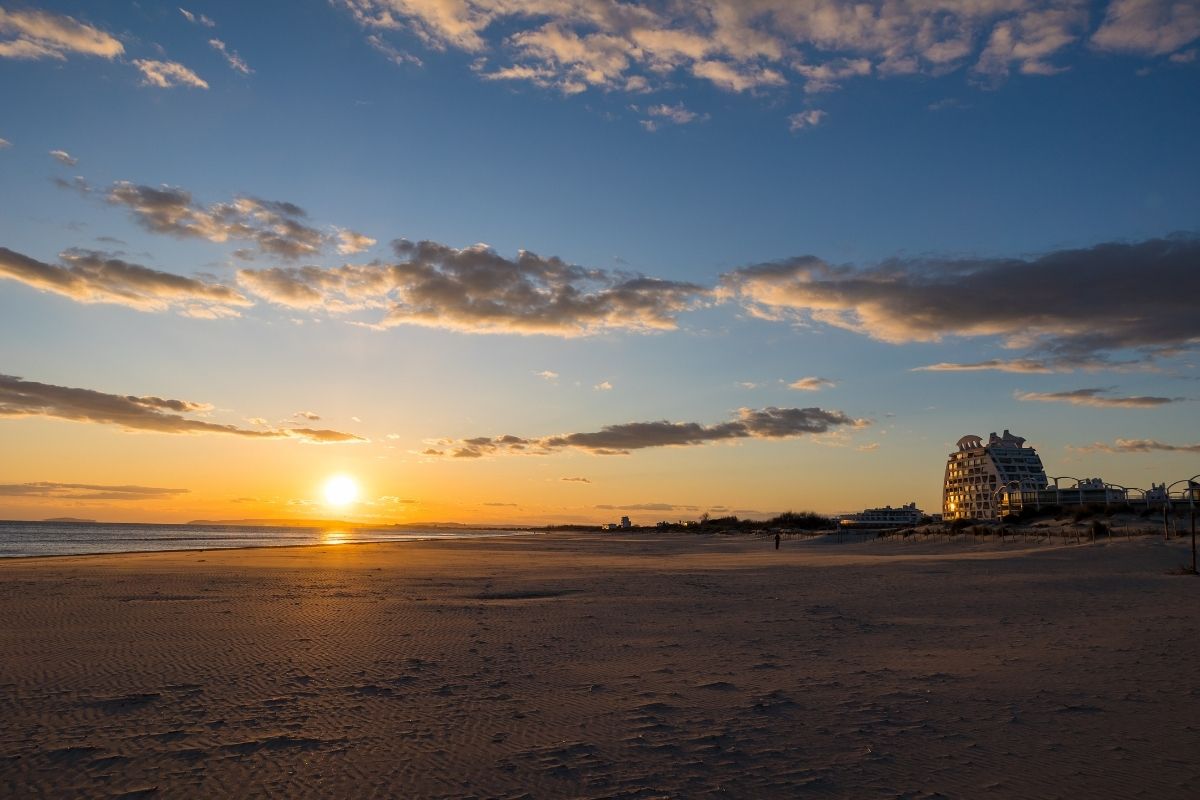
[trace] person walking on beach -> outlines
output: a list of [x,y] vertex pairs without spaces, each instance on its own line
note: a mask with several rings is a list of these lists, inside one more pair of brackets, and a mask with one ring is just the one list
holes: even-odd
[[780,533],[777,532],[775,535],[775,549],[778,550],[780,549],[781,537]]

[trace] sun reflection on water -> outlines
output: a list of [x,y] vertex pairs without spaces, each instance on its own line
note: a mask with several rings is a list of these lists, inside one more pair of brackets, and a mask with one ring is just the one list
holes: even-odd
[[327,545],[335,545],[347,543],[351,540],[351,535],[349,531],[341,530],[327,530],[321,532],[321,543]]

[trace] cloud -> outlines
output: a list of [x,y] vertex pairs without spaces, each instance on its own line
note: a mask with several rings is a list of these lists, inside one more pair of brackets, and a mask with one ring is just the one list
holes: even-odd
[[856,446],[856,450],[863,452],[869,452],[874,451],[879,449],[880,445],[877,441],[872,443],[864,444],[857,447]]
[[377,34],[370,34],[365,38],[371,47],[397,66],[411,65],[418,66],[423,66],[423,60],[407,52],[399,50],[388,42],[381,36]]
[[996,371],[1014,373],[1030,373],[1041,374],[1050,373],[1063,370],[1051,366],[1044,361],[1018,358],[1019,359],[992,359],[976,362],[966,363],[944,362],[913,368],[912,371],[959,372],[988,371]]
[[836,382],[826,378],[820,377],[802,377],[787,385],[790,389],[813,392],[837,386]]
[[209,85],[194,72],[185,66],[177,62],[143,59],[135,59],[132,63],[143,75],[142,85],[160,88],[169,88],[177,86],[184,86],[203,89],[208,89]]
[[987,0],[965,3],[943,0],[864,3],[859,0],[696,0],[685,2],[634,3],[612,0],[334,0],[365,28],[369,45],[381,50],[396,31],[411,33],[432,50],[456,49],[475,57],[474,71],[486,80],[520,80],[570,96],[591,89],[639,92],[676,86],[681,76],[691,76],[731,92],[757,91],[803,81],[806,92],[830,91],[846,79],[876,75],[883,77],[920,73],[939,75],[967,66],[994,81],[1014,67],[1024,74],[1048,74],[1059,69],[1051,60],[1083,35],[1088,10],[1082,0]]
[[598,431],[561,434],[532,439],[509,435],[440,441],[436,443],[441,450],[425,451],[429,455],[447,454],[456,458],[477,458],[490,455],[523,454],[545,455],[570,449],[577,449],[599,455],[623,455],[645,448],[695,446],[713,442],[747,439],[781,439],[824,433],[845,427],[859,428],[870,424],[865,420],[854,420],[842,412],[813,408],[783,408],[770,407],[760,410],[742,408],[731,421],[712,425],[690,422],[636,422],[605,426]]
[[0,375],[0,419],[9,418],[45,417],[81,422],[116,425],[127,431],[147,431],[168,434],[192,434],[219,433],[251,438],[278,439],[293,438],[312,443],[342,443],[367,441],[361,437],[337,431],[306,428],[249,429],[183,416],[210,410],[210,405],[193,401],[109,394],[88,389],[67,387],[28,381],[12,376]]
[[115,485],[45,482],[41,481],[17,484],[0,484],[0,496],[9,497],[37,497],[64,500],[126,500],[139,501],[159,499],[169,499],[189,492],[189,489],[183,489],[129,485]]
[[83,55],[112,59],[125,53],[123,45],[111,35],[99,29],[80,22],[71,17],[37,10],[11,11],[0,7],[0,58],[26,59],[33,60],[45,58],[65,60],[68,55]]
[[[253,71],[240,56],[237,52],[227,48],[226,44],[220,39],[214,38],[209,40],[209,45],[223,56],[230,67],[236,71],[246,75],[252,74]],[[208,88],[206,84],[204,88]]]
[[[999,337],[1008,348],[1028,348],[1059,364],[1092,365],[1113,351],[1136,349],[1153,356],[1200,343],[1200,317],[1195,312],[1195,298],[1200,290],[1200,237],[1178,236],[1135,243],[1103,243],[1090,248],[1054,251],[1034,258],[892,259],[870,268],[831,265],[812,255],[745,267],[722,276],[719,296],[740,300],[752,313],[762,317],[822,323],[893,343],[941,341],[946,336]],[[1148,292],[1146,286],[1170,287],[1170,291]]]
[[326,246],[336,246],[339,252],[357,252],[357,248],[373,245],[375,240],[353,231],[339,229],[327,234],[305,223],[307,213],[294,203],[244,196],[206,206],[196,202],[190,192],[184,189],[165,185],[154,187],[119,180],[111,186],[106,196],[108,203],[126,207],[138,223],[148,230],[181,238],[198,238],[220,243],[232,240],[252,241],[262,253],[290,260],[319,255]]
[[1192,444],[1170,444],[1151,439],[1127,439],[1117,438],[1113,444],[1098,442],[1091,445],[1069,448],[1078,452],[1133,453],[1169,452],[1200,453],[1200,443]]
[[1112,0],[1107,9],[1103,22],[1091,38],[1091,44],[1101,50],[1156,56],[1168,54],[1200,38],[1200,7],[1192,0]]
[[61,163],[68,166],[75,166],[79,161],[64,150],[49,150],[49,155]]
[[821,65],[796,65],[794,69],[806,78],[805,89],[806,93],[818,93],[839,88],[840,82],[847,78],[856,77],[864,77],[870,75],[872,68],[871,60],[865,58],[851,59],[834,59]]
[[585,477],[563,477],[559,479],[564,482],[572,482],[585,483],[590,484],[591,480]]
[[1200,55],[1200,49],[1194,48],[1187,50],[1172,54],[1169,58],[1169,62],[1180,64],[1195,63]]
[[252,301],[230,287],[156,270],[93,251],[71,250],[60,255],[65,265],[48,264],[0,246],[0,278],[15,280],[37,289],[54,293],[82,303],[111,303],[149,312],[173,309],[184,315],[199,317],[237,316],[238,309],[252,305]]
[[820,124],[827,115],[825,111],[817,109],[814,109],[792,114],[788,118],[789,131],[795,133],[808,128],[815,127]]
[[197,15],[181,7],[180,6],[179,11],[189,23],[209,28],[213,28],[217,25],[212,19],[202,14]]
[[1063,402],[1075,405],[1097,407],[1150,408],[1181,401],[1185,398],[1175,398],[1148,396],[1108,396],[1112,388],[1083,388],[1074,390],[1048,393],[1030,392],[1015,392],[1016,399],[1023,401],[1048,402]]
[[656,502],[651,502],[647,503],[643,503],[623,505],[600,504],[593,507],[600,510],[639,511],[696,511],[699,507],[692,505],[684,505]]
[[6,139],[0,138],[0,150],[9,148],[13,145]]
[[645,112],[649,118],[642,120],[640,124],[647,130],[653,132],[660,129],[665,124],[685,125],[700,120],[708,119],[708,115],[701,115],[687,109],[681,101],[671,106],[663,104],[648,107]]
[[314,412],[310,411],[298,411],[293,414],[293,416],[305,419],[311,421],[318,421],[322,417]]
[[534,374],[539,377],[549,382],[554,382],[560,377],[558,372],[550,370],[543,370],[541,371],[535,371]]
[[580,267],[522,250],[515,259],[505,258],[483,244],[459,250],[435,242],[398,240],[392,246],[400,261],[392,264],[347,265],[329,269],[310,267],[239,270],[238,279],[244,288],[270,302],[292,308],[322,309],[336,314],[358,309],[386,309],[375,328],[415,325],[478,333],[504,333],[582,336],[609,330],[670,330],[676,327],[676,314],[696,307],[709,295],[707,290],[695,284]]
[[336,232],[337,244],[337,253],[345,255],[359,253],[375,245],[378,240],[354,231],[339,228]]
[[1023,75],[1052,75],[1065,69],[1051,63],[1049,59],[1067,46],[1079,39],[1087,20],[1087,8],[1081,3],[1063,2],[1031,10],[1021,15],[1004,19],[992,28],[985,47],[972,69],[974,73],[985,76],[993,82],[1006,78],[1014,65]]
[[597,391],[610,391],[614,388],[612,383],[608,380],[604,380],[594,385],[593,389]]

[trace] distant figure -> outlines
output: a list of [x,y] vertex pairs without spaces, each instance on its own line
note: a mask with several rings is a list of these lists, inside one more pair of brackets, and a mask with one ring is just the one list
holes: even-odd
[[775,549],[778,550],[780,549],[781,537],[780,533],[775,533]]

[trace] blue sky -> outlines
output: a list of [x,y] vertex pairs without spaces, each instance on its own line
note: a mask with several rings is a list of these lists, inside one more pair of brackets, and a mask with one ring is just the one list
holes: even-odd
[[[0,437],[19,458],[0,464],[0,482],[112,484],[153,485],[161,460],[190,453],[174,479],[188,490],[156,505],[11,490],[10,517],[81,507],[87,516],[169,519],[225,510],[239,496],[265,517],[308,513],[312,482],[331,469],[354,471],[368,495],[412,501],[359,508],[366,517],[559,520],[604,518],[612,504],[683,516],[706,508],[839,510],[912,500],[937,508],[944,454],[960,435],[1011,427],[1041,449],[1045,461],[1136,486],[1196,473],[1196,320],[1187,311],[1198,280],[1200,5],[1168,0],[1004,0],[975,4],[870,3],[868,15],[839,0],[627,4],[608,0],[341,0],[330,3],[3,3],[0,15],[0,219],[0,372],[55,389],[88,389],[101,395],[187,399],[183,416],[238,428],[219,432],[152,417],[123,416],[10,390]],[[263,488],[239,487],[218,465],[233,456],[282,474]],[[327,445],[307,447],[297,411],[317,406]],[[633,437],[625,450],[570,437],[614,426]],[[827,413],[763,419],[746,414],[766,408]],[[395,239],[435,242],[436,250],[393,250]],[[116,470],[103,455],[136,448]],[[676,427],[627,430],[619,426],[663,421]]]

